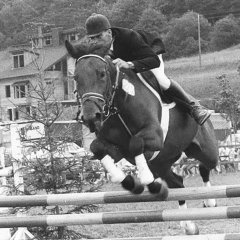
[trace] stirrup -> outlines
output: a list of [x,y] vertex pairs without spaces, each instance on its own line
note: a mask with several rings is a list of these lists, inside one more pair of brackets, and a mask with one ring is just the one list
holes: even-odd
[[208,119],[210,117],[211,113],[209,110],[205,109],[201,106],[194,106],[191,112],[191,115],[199,125],[203,125]]

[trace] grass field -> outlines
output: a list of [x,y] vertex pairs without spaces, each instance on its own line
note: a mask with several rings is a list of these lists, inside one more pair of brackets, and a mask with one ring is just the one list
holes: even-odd
[[201,68],[199,62],[199,56],[197,56],[186,58],[179,58],[175,60],[167,61],[165,63],[165,72],[170,78],[174,79],[180,83],[186,90],[194,96],[199,99],[207,99],[215,97],[219,91],[219,89],[217,77],[225,73],[229,80],[233,89],[239,92],[240,90],[240,76],[237,70],[240,63],[240,45],[224,50],[217,52],[209,53],[201,55]]
[[[95,238],[127,237],[157,236],[174,235],[180,235],[184,234],[179,225],[179,222],[162,222],[158,223],[150,223],[128,224],[93,225],[85,226],[81,227],[81,232],[84,232]],[[120,211],[143,210],[152,210],[173,209],[178,208],[177,202],[151,202],[149,203],[136,203],[116,204],[100,205],[99,212]],[[240,219],[230,219],[228,220],[217,220],[195,221],[199,228],[200,234],[223,233],[227,233],[240,232]],[[211,175],[212,185],[223,185],[240,184],[240,172],[235,172],[218,175],[214,174]],[[240,198],[233,198],[231,199],[217,199],[218,206],[240,205]],[[185,179],[185,183],[186,187],[195,186],[202,186],[202,182],[200,177],[198,175]],[[122,190],[120,186],[118,185],[107,183],[109,184],[104,185],[101,191],[111,191]],[[198,200],[187,202],[189,207],[200,208],[202,207],[202,201]],[[74,227],[76,231],[79,227]]]

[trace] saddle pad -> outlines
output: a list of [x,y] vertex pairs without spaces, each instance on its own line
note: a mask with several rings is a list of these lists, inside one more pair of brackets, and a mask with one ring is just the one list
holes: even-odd
[[[160,125],[161,129],[162,127],[163,133],[163,139],[165,142],[165,138],[166,138],[169,126],[169,109],[172,109],[176,104],[177,103],[173,102],[169,104],[163,103],[160,97],[160,96],[156,90],[150,86],[142,76],[140,73],[137,73],[137,75],[142,83],[148,88],[159,101],[159,102],[162,107],[162,115]],[[150,161],[152,160],[158,155],[159,151],[155,151]]]

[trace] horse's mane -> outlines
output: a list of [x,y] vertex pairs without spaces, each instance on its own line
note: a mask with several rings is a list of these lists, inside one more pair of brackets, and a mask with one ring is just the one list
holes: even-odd
[[82,55],[91,54],[95,54],[100,56],[103,57],[108,54],[110,47],[110,45],[103,41],[94,41],[85,36],[86,37],[81,38],[78,42],[73,45],[69,45],[68,47],[66,43],[66,46],[67,48],[70,53],[71,53],[72,57],[76,58],[76,59],[82,56]]

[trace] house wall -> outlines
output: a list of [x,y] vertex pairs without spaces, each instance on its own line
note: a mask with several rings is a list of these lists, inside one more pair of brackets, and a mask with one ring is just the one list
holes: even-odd
[[[16,108],[16,105],[21,105],[25,103],[26,102],[26,98],[14,98],[14,89],[13,84],[18,81],[20,82],[21,81],[30,80],[31,77],[17,77],[19,78],[2,79],[0,82],[0,100],[1,110],[0,115],[1,121],[7,121],[9,120],[8,115],[8,109],[12,108]],[[10,97],[6,97],[6,88],[5,88],[8,84],[10,87]]]
[[47,71],[45,77],[46,80],[52,80],[53,84],[54,93],[53,93],[52,97],[60,101],[64,100],[64,82],[66,78],[63,75],[61,71]]
[[[61,62],[61,71],[56,71],[53,67],[50,71],[45,71],[44,79],[49,83],[52,79],[53,84],[54,92],[53,98],[58,101],[69,100],[75,99],[74,91],[76,87],[75,82],[73,78],[73,73],[75,65],[75,60],[71,59],[69,61],[69,57],[66,57],[66,59],[59,59]],[[23,98],[15,98],[14,93],[14,83],[24,81],[29,81],[32,85],[36,84],[39,79],[37,79],[37,76],[18,76],[14,77],[7,77],[7,79],[1,78],[0,81],[0,121],[9,121],[8,112],[8,108],[15,108],[19,105],[36,105],[36,100],[30,99],[25,97]],[[13,54],[18,51],[22,49],[24,52],[24,65],[27,66],[33,61],[34,56],[31,52],[20,46],[14,46],[6,52],[7,56],[2,54],[3,59],[7,65],[8,69],[13,68]],[[72,34],[76,34],[77,38],[74,40],[78,40],[78,33],[76,29],[72,32],[71,30],[65,33],[61,28],[54,28],[51,33],[47,33],[52,36],[52,43],[46,48],[57,47],[62,44],[61,40],[64,39]],[[10,90],[11,96],[6,98],[6,90],[5,86],[10,85]],[[36,52],[36,58],[38,58],[42,51],[40,52],[41,48],[33,50]],[[21,72],[20,68],[18,72]],[[19,116],[20,120],[22,118]]]
[[[20,105],[37,105],[36,100],[33,99],[35,98],[30,99],[26,97],[24,98],[15,98],[14,95],[14,83],[24,81],[29,81],[34,86],[36,86],[41,79],[39,79],[35,76],[29,76],[25,77],[19,77],[7,79],[2,79],[0,82],[0,107],[1,105],[0,113],[0,117],[1,121],[9,121],[8,110],[10,108],[15,108]],[[61,71],[50,71],[46,73],[44,77],[48,80],[52,80],[54,86],[53,87],[53,93],[52,97],[47,100],[56,100],[60,101],[64,100],[64,81],[67,79],[63,75]],[[10,85],[10,87],[11,97],[6,98],[6,92],[4,87],[8,85]],[[20,120],[21,118],[21,113],[19,116]],[[33,95],[37,95],[34,93],[33,91]]]
[[28,52],[24,52],[24,65],[26,66],[32,62],[33,60],[37,59],[37,55],[35,55],[32,53]]

